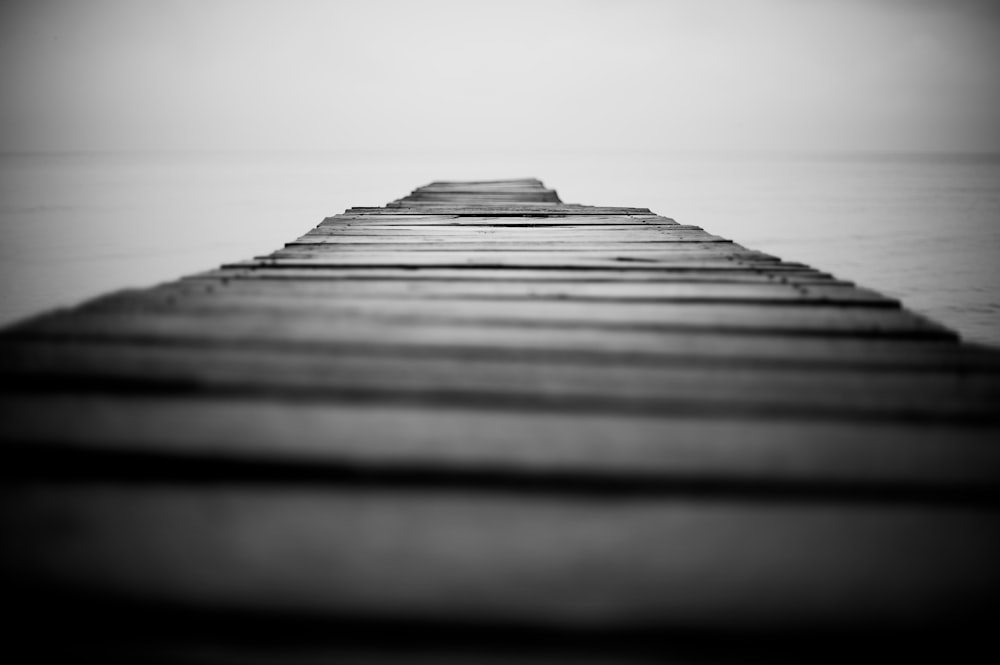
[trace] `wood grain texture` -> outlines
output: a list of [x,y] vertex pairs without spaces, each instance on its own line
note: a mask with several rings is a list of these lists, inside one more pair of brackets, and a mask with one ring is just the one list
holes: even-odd
[[181,281],[209,279],[295,280],[301,282],[324,280],[347,281],[351,280],[382,279],[403,280],[408,282],[437,281],[459,282],[484,281],[499,284],[509,281],[556,282],[563,281],[601,283],[649,282],[666,283],[692,282],[707,283],[765,283],[770,282],[800,284],[853,285],[822,272],[803,268],[767,272],[753,267],[740,267],[724,270],[665,270],[609,268],[604,270],[590,269],[504,268],[484,268],[468,267],[456,269],[430,267],[415,271],[402,268],[365,266],[360,267],[329,267],[311,265],[305,268],[296,267],[293,260],[266,264],[256,261],[246,261],[188,276]]
[[586,328],[711,331],[795,334],[826,336],[837,335],[914,338],[951,338],[954,333],[908,311],[891,307],[871,307],[864,303],[838,304],[810,301],[804,295],[801,302],[677,302],[581,301],[557,299],[551,301],[486,299],[380,298],[376,299],[358,296],[327,297],[305,294],[293,297],[271,293],[178,293],[152,291],[113,295],[86,306],[87,311],[150,311],[177,310],[211,312],[251,310],[270,311],[275,316],[303,311],[324,313],[329,316],[366,318],[376,321],[447,321],[457,325],[489,323],[500,326],[529,326],[538,325]]

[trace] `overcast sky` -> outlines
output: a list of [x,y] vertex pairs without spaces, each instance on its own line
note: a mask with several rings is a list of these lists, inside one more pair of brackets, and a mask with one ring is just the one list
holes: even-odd
[[678,2],[648,0],[490,2],[177,0],[5,0],[0,6],[0,150],[259,149],[690,149],[1000,151],[1000,12],[990,0],[750,0]]

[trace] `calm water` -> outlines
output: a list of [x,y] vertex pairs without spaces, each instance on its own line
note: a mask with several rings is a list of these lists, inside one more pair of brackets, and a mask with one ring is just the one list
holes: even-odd
[[1000,344],[1000,157],[839,157],[737,156],[713,154],[601,153],[523,155],[354,153],[180,154],[90,154],[0,155],[0,324],[116,289],[148,285],[269,251],[315,226],[324,217],[354,205],[381,205],[430,180],[539,176],[568,202],[641,206],[790,260],[801,261],[902,299],[908,306],[954,328],[968,340]]

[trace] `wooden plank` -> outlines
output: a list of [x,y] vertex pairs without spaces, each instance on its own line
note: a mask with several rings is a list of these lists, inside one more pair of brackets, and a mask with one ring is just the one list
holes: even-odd
[[701,227],[674,223],[637,225],[611,224],[540,226],[482,226],[443,224],[434,226],[422,225],[368,225],[361,223],[346,222],[339,224],[320,224],[308,233],[343,236],[350,235],[387,236],[399,237],[404,236],[485,237],[506,237],[528,241],[538,238],[556,238],[560,239],[581,238],[655,238],[660,235],[669,236],[686,232],[704,231]]
[[957,500],[1000,490],[1000,426],[786,419],[767,419],[585,413],[573,414],[442,405],[431,408],[389,404],[265,402],[228,397],[0,395],[0,432],[6,445],[0,451],[9,466],[33,450],[55,468],[60,450],[82,450],[104,455],[151,455],[208,462],[214,460],[260,465],[257,474],[282,478],[329,476],[331,483],[343,475],[341,467],[372,474],[413,473],[461,482],[461,473],[480,478],[479,483],[542,488],[549,482],[555,490],[703,496],[729,492],[749,496],[796,495],[850,500],[852,495],[889,501]]
[[652,226],[639,229],[608,229],[604,227],[492,227],[486,226],[394,227],[363,227],[345,226],[320,226],[301,237],[352,238],[376,238],[391,239],[420,238],[476,242],[483,242],[493,240],[524,243],[562,241],[577,242],[595,240],[624,243],[645,242],[663,242],[673,240],[692,240],[718,238],[699,229],[675,229],[665,226]]
[[344,227],[348,226],[370,228],[413,227],[428,226],[446,228],[475,228],[480,226],[502,228],[515,227],[552,229],[567,227],[595,228],[616,227],[666,229],[678,223],[669,218],[610,215],[534,215],[530,214],[516,215],[462,215],[434,213],[426,214],[396,215],[387,213],[380,215],[354,215],[344,214],[326,218],[320,223],[319,227]]
[[479,196],[536,196],[541,195],[556,196],[556,190],[541,187],[509,184],[500,186],[450,185],[430,185],[414,189],[405,199],[432,195],[446,197],[450,196],[461,197],[472,195]]
[[555,199],[559,203],[555,190],[542,187],[524,186],[494,186],[478,187],[466,185],[452,186],[437,185],[418,188],[404,199],[434,196],[433,197],[447,198],[451,197],[460,198],[469,196],[526,197],[522,200],[536,200],[535,197],[544,196]]
[[[397,226],[424,226],[446,228],[485,227],[503,228],[507,227],[538,228],[554,228],[587,226],[602,227],[623,225],[628,219],[618,216],[597,216],[558,215],[540,216],[527,214],[521,215],[451,215],[449,219],[441,215],[419,216],[394,216],[388,215],[366,216],[355,219],[329,219],[320,224],[326,226],[349,225],[360,228],[391,228]],[[657,220],[634,219],[636,226],[649,226],[659,228],[667,226]]]
[[610,216],[651,215],[647,208],[592,207],[551,204],[547,206],[538,204],[517,206],[509,204],[505,206],[484,206],[444,205],[436,204],[409,208],[396,206],[387,206],[383,208],[359,207],[350,208],[345,213],[349,215],[363,215],[375,222],[380,215],[394,216],[411,215],[421,216],[430,215],[453,215],[459,217],[522,217],[527,215],[536,216],[586,217],[593,216]]
[[427,214],[394,214],[390,211],[384,211],[384,214],[378,216],[363,214],[356,214],[348,212],[338,214],[324,218],[320,225],[347,223],[357,222],[362,223],[366,220],[397,220],[402,221],[413,220],[414,222],[422,220],[428,220],[451,221],[459,219],[458,215],[450,214],[435,214],[431,213]]
[[321,223],[310,232],[327,234],[414,235],[444,235],[459,236],[504,235],[526,239],[537,237],[566,237],[611,236],[620,238],[627,235],[642,237],[704,230],[699,227],[673,223],[617,224],[602,220],[606,223],[584,224],[567,223],[552,225],[479,225],[450,223],[450,218],[437,224],[410,224],[400,218],[397,224],[368,224],[362,221],[345,220],[335,224]]
[[578,220],[579,224],[598,223],[624,224],[640,226],[646,224],[665,224],[677,221],[672,218],[648,212],[608,212],[589,208],[557,207],[549,206],[537,212],[521,208],[504,213],[504,209],[497,210],[495,206],[484,206],[479,209],[468,206],[453,206],[458,212],[441,211],[422,209],[405,210],[398,208],[380,208],[367,211],[348,210],[325,218],[324,222],[355,221],[362,223],[377,223],[381,221],[409,221],[415,223],[421,220],[472,221],[477,220],[486,221],[508,217],[520,217],[528,221],[534,220],[540,223]]
[[262,349],[114,344],[11,341],[4,345],[5,354],[0,359],[0,380],[5,386],[49,390],[69,385],[79,392],[114,390],[183,393],[213,392],[273,399],[377,399],[476,405],[490,404],[538,408],[646,413],[774,415],[884,419],[938,420],[962,417],[990,423],[1000,417],[995,406],[1000,398],[1000,375],[928,370],[920,373],[887,369],[851,372],[795,367],[645,366],[604,364],[599,366],[535,360],[476,358],[391,357],[354,352],[346,355],[289,349],[276,351]]
[[468,192],[475,193],[497,191],[505,191],[542,192],[555,193],[555,190],[547,188],[539,182],[506,182],[484,183],[433,183],[413,189],[413,194],[431,192]]
[[327,255],[332,252],[364,251],[375,258],[404,256],[413,253],[428,253],[455,258],[454,252],[462,252],[473,258],[487,253],[491,256],[501,256],[506,259],[515,260],[522,256],[531,256],[543,251],[559,259],[607,257],[624,260],[653,260],[676,257],[683,258],[749,257],[766,259],[777,262],[777,257],[754,250],[750,250],[729,242],[697,240],[690,242],[630,243],[603,245],[599,243],[552,243],[548,246],[528,246],[518,243],[512,243],[508,246],[484,243],[478,243],[468,247],[454,243],[430,244],[410,244],[402,243],[354,247],[316,237],[315,241],[292,242],[273,253],[289,253]]
[[503,282],[463,281],[454,282],[438,281],[408,282],[400,280],[359,280],[294,282],[286,281],[216,280],[203,279],[195,281],[189,280],[159,287],[148,293],[176,297],[186,294],[255,294],[284,295],[288,297],[317,296],[332,298],[347,296],[430,298],[602,300],[628,302],[788,302],[839,304],[867,304],[873,306],[898,307],[899,303],[874,292],[847,285],[804,285],[775,282],[750,284],[676,283],[661,284],[636,282],[603,283],[507,281]]
[[560,203],[558,196],[553,191],[522,191],[506,192],[502,191],[482,192],[461,192],[456,190],[451,192],[426,192],[408,196],[398,202],[408,204],[427,202],[438,203],[442,202],[455,203],[468,202],[474,205],[481,205],[487,202],[497,202],[504,205],[525,202],[549,202]]
[[190,294],[172,299],[139,292],[118,294],[88,304],[87,309],[99,311],[152,311],[182,308],[191,312],[231,311],[250,309],[274,312],[308,311],[330,315],[369,317],[374,320],[447,321],[522,326],[536,325],[658,330],[778,333],[791,334],[907,337],[920,338],[954,338],[951,331],[905,310],[858,305],[790,304],[769,303],[741,304],[606,302],[495,300],[382,298],[375,302],[363,297],[353,298],[346,296],[336,299],[302,296],[292,299],[264,294]]
[[422,205],[469,205],[480,208],[487,206],[500,206],[505,207],[525,205],[533,206],[537,205],[560,204],[558,197],[555,193],[549,193],[538,191],[493,191],[491,192],[429,192],[410,195],[392,202],[388,207],[403,207],[410,208]]
[[409,196],[431,193],[478,194],[503,193],[513,194],[520,193],[536,193],[540,192],[553,194],[557,191],[535,183],[433,183],[413,189]]
[[184,280],[217,279],[265,280],[366,280],[401,279],[413,281],[491,281],[498,283],[507,281],[608,283],[631,282],[658,283],[771,283],[848,285],[852,283],[834,279],[831,275],[812,270],[796,269],[771,272],[749,267],[730,270],[643,270],[639,269],[575,270],[532,269],[524,268],[489,269],[471,268],[422,268],[418,271],[402,268],[344,267],[340,268],[314,267],[297,268],[284,262],[271,266],[249,261],[189,276]]
[[8,573],[22,579],[59,579],[63,584],[196,607],[268,608],[353,615],[430,616],[591,628],[633,626],[785,631],[815,625],[921,624],[973,619],[1000,591],[995,512],[911,506],[698,502],[683,499],[615,501],[381,489],[342,491],[293,485],[268,491],[242,486],[80,485],[5,488],[0,525],[10,537],[4,557]]
[[648,226],[637,228],[627,228],[619,226],[565,226],[543,227],[469,226],[371,226],[345,225],[338,226],[319,226],[306,233],[308,237],[318,236],[351,239],[357,238],[410,239],[422,238],[448,240],[465,240],[479,242],[492,240],[533,242],[537,241],[573,241],[594,240],[618,242],[631,242],[653,240],[668,240],[701,231],[698,229],[678,229],[668,226]]
[[536,178],[516,178],[512,179],[498,179],[476,180],[448,181],[432,181],[428,186],[452,187],[477,186],[490,187],[495,186],[500,187],[511,186],[540,187],[544,186],[541,180]]
[[166,309],[143,312],[141,316],[125,311],[93,311],[55,314],[30,321],[7,332],[6,338],[126,341],[164,344],[297,347],[348,354],[367,349],[369,353],[465,357],[519,358],[594,364],[617,363],[708,365],[728,367],[780,366],[825,367],[849,371],[875,367],[920,370],[931,368],[969,373],[996,372],[1000,366],[1000,353],[939,340],[870,339],[841,336],[788,336],[713,332],[655,331],[637,329],[569,328],[559,326],[501,327],[485,324],[402,320],[373,322],[360,317],[331,317],[308,311],[291,312],[278,316],[255,310],[213,312],[208,319],[204,313]]
[[520,194],[534,195],[541,193],[552,195],[556,194],[555,190],[539,186],[511,183],[513,184],[495,185],[449,184],[428,185],[413,190],[407,198],[429,194],[436,194],[440,195],[449,194],[458,196],[471,195],[490,195],[495,194],[512,196]]
[[435,239],[429,238],[404,241],[397,239],[375,238],[345,238],[325,235],[305,236],[285,244],[285,248],[315,250],[384,252],[413,251],[451,251],[474,252],[492,251],[517,253],[541,251],[555,253],[570,252],[584,254],[614,252],[633,252],[639,255],[655,252],[689,252],[700,251],[710,255],[722,247],[729,251],[738,251],[742,248],[730,241],[706,235],[672,238],[668,239],[622,242],[602,242],[595,248],[595,243],[552,240],[540,240],[527,244],[520,241]]
[[544,254],[528,252],[486,252],[462,254],[451,252],[419,252],[399,251],[392,253],[368,253],[364,255],[354,255],[344,252],[324,252],[297,250],[280,250],[264,257],[258,257],[257,262],[262,265],[290,264],[300,266],[351,266],[389,267],[398,266],[433,267],[550,267],[560,269],[611,269],[625,267],[700,270],[745,268],[749,266],[756,266],[770,270],[800,270],[799,266],[779,263],[774,257],[735,250],[719,250],[710,254],[703,252],[675,252],[670,255],[653,252],[618,254],[611,252],[553,252]]
[[386,204],[387,209],[395,209],[404,208],[414,210],[442,206],[471,206],[477,209],[482,209],[495,206],[510,209],[546,206],[554,207],[558,205],[558,201],[546,196],[528,197],[511,197],[499,195],[494,196],[484,195],[470,195],[466,196],[417,196],[396,200]]
[[523,259],[536,262],[540,259],[551,261],[579,259],[652,262],[662,261],[709,260],[721,258],[734,258],[778,262],[776,257],[738,248],[728,243],[710,244],[666,243],[661,246],[643,245],[641,249],[627,245],[623,249],[586,247],[565,249],[558,247],[539,250],[532,248],[504,249],[486,246],[476,249],[466,249],[453,245],[430,247],[400,245],[383,249],[369,248],[353,249],[347,246],[321,243],[299,245],[292,243],[286,248],[275,251],[269,256],[280,257],[315,257],[336,256],[351,260],[365,260],[369,258],[374,262],[396,262],[411,257],[421,260],[477,261],[490,260],[517,263]]

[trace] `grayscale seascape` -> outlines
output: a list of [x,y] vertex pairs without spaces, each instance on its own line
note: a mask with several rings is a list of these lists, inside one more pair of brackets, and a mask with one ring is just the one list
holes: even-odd
[[296,665],[307,663],[693,663],[998,662],[1000,494],[1000,2],[979,0],[11,0],[0,2],[0,573],[7,610],[7,652],[30,662]]

